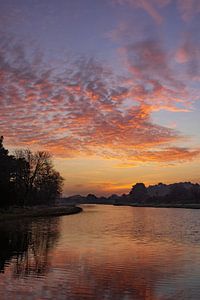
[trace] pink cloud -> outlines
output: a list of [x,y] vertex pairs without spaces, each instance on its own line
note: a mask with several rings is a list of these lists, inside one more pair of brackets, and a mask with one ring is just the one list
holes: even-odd
[[163,18],[157,9],[156,9],[154,1],[142,0],[116,0],[115,2],[119,4],[127,4],[133,7],[134,8],[139,8],[145,10],[153,19],[157,24],[161,24],[163,20]]
[[[193,103],[196,99],[195,93],[191,91],[191,89],[188,84],[189,79],[187,73],[183,81],[183,73],[181,75],[174,70],[174,67],[171,63],[171,55],[163,48],[162,43],[157,40],[144,40],[146,41],[136,42],[121,48],[120,54],[126,68],[128,69],[130,76],[127,81],[129,88],[129,96],[135,101],[139,103],[144,103],[149,106],[149,110],[153,111],[163,109],[171,111],[190,111]],[[198,59],[194,58],[194,62]]]
[[177,62],[181,64],[183,64],[187,62],[188,62],[189,58],[190,60],[188,52],[185,48],[185,47],[178,49],[175,56]]
[[184,64],[190,79],[195,80],[200,74],[200,42],[197,40],[192,39],[191,35],[189,34],[184,34],[182,40],[181,39],[180,45],[175,54],[175,58],[178,63],[180,64]]
[[177,0],[177,5],[181,15],[182,19],[187,22],[191,20],[194,16],[199,14],[200,12],[200,4],[199,0]]
[[159,25],[164,21],[164,17],[161,13],[161,9],[171,4],[175,4],[177,9],[178,9],[179,14],[183,21],[187,22],[191,21],[192,18],[196,16],[200,13],[200,4],[199,0],[111,0],[115,3],[122,5],[128,5],[132,7],[134,9],[138,9],[138,8],[142,9],[147,12],[158,25]]
[[[109,69],[98,62],[91,59],[81,59],[67,66],[64,75],[60,76],[54,75],[53,71],[49,70],[43,71],[42,62],[35,69],[31,61],[27,64],[24,52],[17,49],[13,57],[18,57],[17,61],[13,60],[11,53],[15,52],[15,48],[2,48],[0,55],[0,72],[3,78],[1,87],[0,110],[1,115],[0,124],[1,134],[5,136],[11,145],[39,147],[50,151],[56,155],[69,158],[80,155],[96,155],[109,158],[113,157],[127,159],[136,157],[138,161],[143,161],[149,157],[149,161],[161,161],[161,154],[164,154],[165,160],[174,160],[175,155],[178,160],[177,148],[154,154],[152,149],[165,146],[169,148],[169,144],[183,138],[176,130],[153,123],[151,119],[151,112],[157,107],[168,107],[175,110],[177,101],[182,103],[175,92],[172,99],[172,92],[168,86],[160,83],[157,79],[149,79],[149,72],[157,74],[163,73],[163,80],[172,82],[170,70],[167,65],[166,57],[157,44],[150,43],[139,44],[127,48],[128,60],[131,66],[131,74],[135,74],[134,68],[137,67],[139,82],[134,83],[132,76],[129,82],[119,80]],[[185,151],[179,150],[179,158],[186,160],[198,154],[192,150]],[[161,66],[154,68],[154,55]],[[175,80],[173,89],[180,84]],[[127,100],[132,101],[131,105],[125,105]],[[148,44],[149,50],[145,49]]]

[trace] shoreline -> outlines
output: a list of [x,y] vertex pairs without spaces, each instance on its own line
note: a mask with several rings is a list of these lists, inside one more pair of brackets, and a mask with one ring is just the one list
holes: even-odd
[[200,203],[198,204],[193,203],[189,204],[180,204],[182,203],[177,204],[167,203],[169,204],[159,203],[135,203],[127,202],[123,203],[121,202],[117,203],[111,202],[104,203],[94,202],[75,202],[67,205],[104,205],[123,206],[138,207],[163,208],[173,208],[192,209],[200,209]]
[[20,218],[31,218],[44,217],[48,217],[59,216],[76,214],[82,212],[83,209],[81,207],[73,205],[64,205],[66,206],[46,207],[37,207],[15,208],[11,208],[7,211],[1,211],[0,214],[0,221],[11,220],[17,219]]
[[123,206],[140,207],[145,207],[149,208],[147,207],[154,208],[173,208],[190,209],[200,209],[200,204],[149,204],[133,203],[134,204],[129,203],[123,204],[119,203],[119,204],[116,203],[112,205],[117,206]]

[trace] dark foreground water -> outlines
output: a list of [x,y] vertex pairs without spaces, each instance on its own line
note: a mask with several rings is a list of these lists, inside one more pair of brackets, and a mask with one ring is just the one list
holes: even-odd
[[0,300],[16,299],[59,299],[90,299],[137,300],[142,299],[155,300],[169,300],[200,299],[200,210],[142,208],[103,206],[83,206],[84,212],[80,214],[55,218],[16,221],[0,223]]

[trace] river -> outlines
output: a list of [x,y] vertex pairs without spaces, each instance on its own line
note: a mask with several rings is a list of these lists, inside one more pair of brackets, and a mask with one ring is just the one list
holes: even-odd
[[0,222],[0,300],[19,299],[27,300],[32,299],[79,300],[83,299],[116,300],[183,300],[187,299],[200,300],[200,210],[180,209],[121,207],[105,205],[83,205],[83,212],[79,214],[52,218],[43,218],[31,220]]

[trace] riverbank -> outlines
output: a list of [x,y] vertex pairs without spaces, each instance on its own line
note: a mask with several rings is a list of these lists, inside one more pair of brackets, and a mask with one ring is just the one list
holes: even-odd
[[6,210],[1,210],[0,213],[0,221],[16,219],[27,218],[43,217],[56,216],[69,215],[79,213],[82,211],[82,208],[74,205],[66,205],[68,206],[64,206],[56,207],[58,206],[52,207],[35,207],[15,208],[10,208]]
[[141,203],[116,203],[113,205],[120,206],[124,206],[139,207],[143,207],[160,208],[176,208],[193,209],[200,209],[200,204],[167,204],[157,203],[153,204]]
[[[73,200],[75,201],[67,204],[70,205],[105,205],[124,206],[139,207],[143,207],[162,208],[173,208],[192,209],[200,209],[200,203],[161,203],[156,202],[144,203],[139,202],[123,201],[111,201],[103,202],[101,203],[100,201],[96,202],[95,201],[85,202],[81,202]],[[59,205],[65,205],[64,201],[63,203]]]

